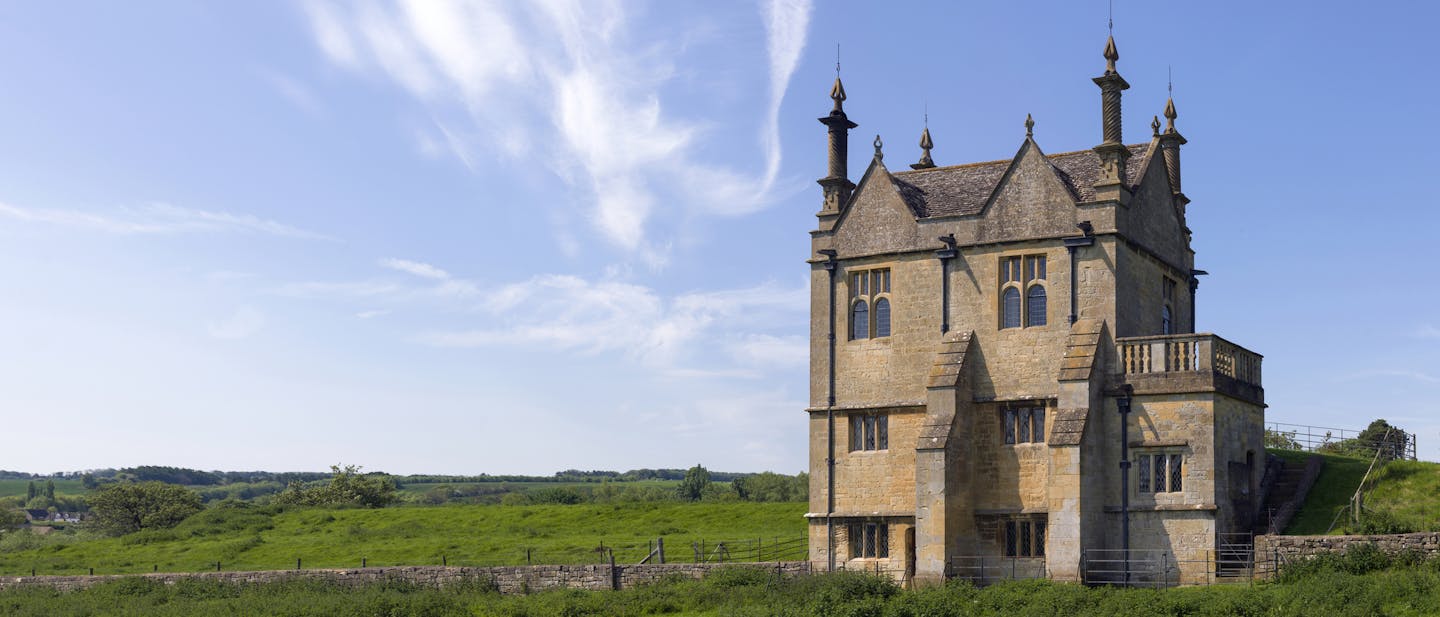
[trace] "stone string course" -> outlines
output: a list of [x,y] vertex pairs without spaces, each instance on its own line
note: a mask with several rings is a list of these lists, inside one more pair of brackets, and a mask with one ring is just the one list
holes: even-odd
[[1273,577],[1276,562],[1283,563],[1302,560],[1319,553],[1342,552],[1352,546],[1366,544],[1373,544],[1382,551],[1392,556],[1409,551],[1414,551],[1430,559],[1440,558],[1440,532],[1382,535],[1324,536],[1289,536],[1271,535],[1255,536],[1255,557],[1256,575],[1260,577]]
[[104,582],[136,577],[172,584],[185,579],[211,580],[238,584],[269,583],[293,580],[320,580],[346,586],[359,586],[383,582],[400,581],[430,587],[485,581],[494,584],[502,594],[518,594],[555,588],[605,590],[629,588],[676,576],[698,579],[717,568],[744,567],[763,569],[781,576],[805,575],[812,571],[808,562],[772,562],[766,563],[645,564],[637,565],[552,565],[499,567],[450,567],[428,566],[259,571],[139,574],[131,575],[0,577],[0,591],[22,587],[41,586],[66,591],[87,588]]

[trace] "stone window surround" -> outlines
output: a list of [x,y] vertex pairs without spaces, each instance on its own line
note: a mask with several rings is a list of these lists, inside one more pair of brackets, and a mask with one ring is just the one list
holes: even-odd
[[[887,521],[871,519],[851,521],[845,525],[847,556],[849,560],[872,560],[889,559],[891,555],[890,547],[892,543],[890,538],[891,526]],[[873,532],[873,536],[868,535]]]
[[[1188,448],[1179,445],[1169,446],[1144,446],[1136,447],[1132,445],[1131,454],[1131,468],[1134,473],[1131,490],[1133,495],[1139,497],[1183,496],[1186,486],[1186,470],[1189,465]],[[1157,459],[1164,462],[1165,470],[1163,478],[1166,490],[1157,490],[1155,474]],[[1179,457],[1180,469],[1178,475],[1173,468],[1175,457]],[[1180,484],[1177,489],[1174,484]]]
[[[1000,254],[997,263],[997,279],[999,286],[997,293],[997,330],[1021,330],[1029,328],[1042,328],[1049,325],[1049,303],[1048,274],[1050,261],[1048,252],[1036,252],[1032,250]],[[1046,310],[1044,323],[1029,325],[1029,306],[1031,289],[1038,286],[1045,292]],[[1017,325],[1007,327],[1005,319],[1005,294],[1008,289],[1014,289],[1019,297],[1019,312]],[[1012,262],[1018,271],[1012,279],[1010,269]],[[1036,259],[1043,260],[1037,265],[1032,265]],[[1032,270],[1038,270],[1032,274]]]
[[[995,416],[999,425],[1000,445],[1009,448],[1040,445],[1045,445],[1053,414],[1051,412],[1055,405],[1054,399],[1028,399],[1023,400],[996,402],[995,406],[996,412]],[[1039,409],[1041,413],[1041,435],[1035,435],[1033,431],[1034,423],[1028,425],[1031,429],[1027,440],[1019,441],[1019,432],[1021,417],[1017,412],[1015,416],[1016,424],[1015,428],[1014,439],[1010,439],[1009,426],[1011,412],[1027,411]]]
[[[888,339],[894,332],[893,316],[895,312],[891,289],[891,281],[893,274],[892,264],[869,264],[863,268],[847,269],[845,278],[846,294],[848,298],[845,323],[846,340],[850,342],[883,339]],[[868,320],[866,336],[856,336],[853,321],[857,305],[862,301],[866,303]],[[889,307],[887,329],[889,333],[883,336],[877,334],[877,315],[876,304],[883,298]],[[878,292],[869,279],[878,274],[883,278]],[[862,276],[866,278],[867,282],[862,293],[855,283]]]
[[[889,450],[888,419],[890,414],[888,410],[857,410],[847,412],[849,435],[848,451],[852,453],[875,452],[885,453]],[[861,437],[860,444],[855,443],[857,434]],[[865,438],[870,438],[868,443]]]

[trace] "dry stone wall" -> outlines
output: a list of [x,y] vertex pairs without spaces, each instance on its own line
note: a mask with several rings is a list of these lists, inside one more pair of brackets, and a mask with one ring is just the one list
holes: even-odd
[[[343,586],[356,586],[397,581],[430,587],[480,583],[492,584],[503,594],[517,594],[556,588],[603,590],[630,588],[676,576],[698,579],[717,568],[730,567],[746,567],[762,569],[780,576],[808,575],[811,571],[809,562],[772,562],[768,563],[642,564],[638,565],[553,565],[500,567],[444,567],[432,566],[232,572],[170,573],[130,575],[171,584],[186,579],[197,579],[239,584],[271,583],[293,580],[320,580]],[[80,589],[128,577],[124,575],[98,575],[94,576],[30,576],[0,578],[0,590],[32,586],[42,586],[64,591]]]
[[1274,574],[1276,564],[1299,561],[1320,553],[1342,552],[1355,545],[1373,545],[1391,556],[1409,552],[1415,552],[1429,559],[1440,558],[1440,532],[1383,535],[1319,536],[1299,536],[1265,535],[1255,537],[1255,563],[1257,576],[1268,577]]

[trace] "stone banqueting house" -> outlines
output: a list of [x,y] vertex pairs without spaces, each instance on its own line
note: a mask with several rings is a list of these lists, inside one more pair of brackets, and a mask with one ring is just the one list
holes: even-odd
[[1181,145],[1173,99],[1164,106],[1165,128],[1156,117],[1148,142],[1126,145],[1121,138],[1121,94],[1129,86],[1116,69],[1118,54],[1112,37],[1105,48],[1106,71],[1094,80],[1101,92],[1103,141],[1093,148],[1059,154],[1043,153],[1027,116],[1025,137],[1011,159],[942,167],[931,161],[928,128],[922,136],[923,156],[907,170],[890,171],[877,136],[874,157],[857,184],[848,179],[846,96],[838,77],[832,90],[833,110],[819,121],[829,128],[829,163],[816,230],[812,231],[810,385],[810,558],[815,568],[882,570],[921,584],[956,575],[976,558],[1005,559],[1059,580],[1079,580],[1093,555],[1127,546],[1132,549],[1165,551],[1180,563],[1180,580],[1201,580],[1223,536],[1251,530],[1264,463],[1261,356],[1213,334],[1194,332],[1197,274],[1185,215],[1189,201],[1181,189]]

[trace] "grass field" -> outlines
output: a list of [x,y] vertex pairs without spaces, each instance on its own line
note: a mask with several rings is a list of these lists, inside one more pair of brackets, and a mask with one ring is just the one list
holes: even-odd
[[[14,496],[23,496],[27,494],[27,487],[31,480],[23,480],[8,479],[0,481],[0,498]],[[57,494],[70,494],[77,495],[89,492],[84,487],[81,480],[64,479],[54,481]],[[34,481],[38,489],[43,490],[46,480]]]
[[[282,510],[268,507],[210,508],[171,530],[146,531],[117,538],[97,538],[74,541],[36,539],[45,543],[35,547],[15,546],[0,552],[0,575],[37,574],[83,574],[93,567],[97,574],[213,570],[217,561],[227,570],[293,569],[298,557],[304,567],[356,567],[364,557],[370,566],[440,564],[443,556],[450,565],[506,565],[527,563],[527,550],[533,563],[598,563],[603,557],[596,549],[602,545],[612,550],[618,563],[638,563],[649,551],[648,541],[664,536],[669,561],[692,561],[691,542],[704,541],[708,551],[720,540],[738,545],[760,539],[775,546],[777,540],[795,542],[805,534],[804,503],[639,503],[519,506],[461,505],[375,509],[316,509]],[[802,541],[799,552],[791,558],[804,558]]]
[[509,617],[673,615],[679,617],[984,617],[1037,616],[1113,617],[1194,616],[1356,617],[1440,615],[1440,561],[1385,570],[1354,571],[1341,559],[1271,584],[1214,586],[1163,590],[1096,588],[1038,580],[1003,583],[979,589],[960,583],[914,591],[901,590],[885,579],[856,573],[839,573],[777,580],[771,572],[736,568],[715,571],[703,581],[675,580],[618,591],[557,590],[518,596],[499,596],[482,584],[435,590],[392,582],[351,589],[305,581],[251,585],[232,585],[191,579],[172,585],[136,578],[120,580],[77,592],[30,589],[0,591],[0,614],[18,617],[68,615],[205,617],[212,615],[328,616],[375,615],[418,617],[481,616]]

